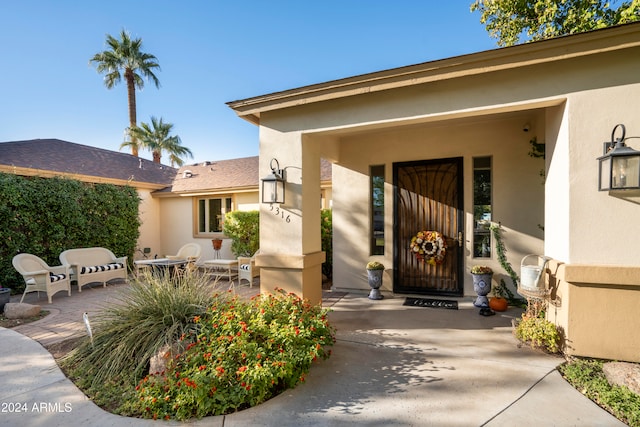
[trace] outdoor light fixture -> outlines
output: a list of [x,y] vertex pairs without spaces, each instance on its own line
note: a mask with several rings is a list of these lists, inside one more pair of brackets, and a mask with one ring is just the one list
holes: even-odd
[[270,163],[271,172],[272,173],[262,179],[262,203],[274,203],[283,204],[285,197],[285,188],[286,174],[284,169],[280,169],[279,163],[277,159],[273,158]]
[[[640,151],[635,150],[625,145],[625,134],[626,130],[624,124],[618,124],[613,129],[611,137],[611,142],[604,142],[604,155],[598,158],[599,168],[599,191],[624,190],[636,190],[640,189]],[[620,138],[614,139],[617,128],[621,128],[622,134]]]

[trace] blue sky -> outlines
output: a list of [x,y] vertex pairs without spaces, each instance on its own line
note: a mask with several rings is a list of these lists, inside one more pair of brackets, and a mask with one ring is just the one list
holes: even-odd
[[[161,83],[160,90],[149,82],[137,96],[137,122],[149,122],[153,115],[174,124],[174,132],[195,155],[188,163],[258,155],[258,128],[238,117],[224,103],[232,101],[341,78],[496,48],[479,21],[479,14],[468,11],[472,0],[345,0],[305,1],[129,0],[102,2],[82,0],[8,0],[0,2],[0,142],[40,138],[55,138],[118,151],[128,122],[126,87],[123,83],[108,91],[101,77],[88,62],[94,54],[104,50],[106,34],[117,36],[122,28],[143,39],[143,50],[156,56],[161,66],[157,75]],[[141,152],[142,157],[151,158],[150,153]]]

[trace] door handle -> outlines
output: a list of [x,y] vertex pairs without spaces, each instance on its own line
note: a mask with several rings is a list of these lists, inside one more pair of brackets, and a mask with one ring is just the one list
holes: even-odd
[[458,234],[458,243],[459,247],[462,247],[463,245],[463,235],[462,231],[459,231]]

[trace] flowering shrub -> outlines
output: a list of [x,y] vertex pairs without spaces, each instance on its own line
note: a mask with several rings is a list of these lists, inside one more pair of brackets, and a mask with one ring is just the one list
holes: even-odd
[[411,238],[410,248],[419,260],[432,265],[443,264],[446,253],[446,243],[441,233],[434,231],[421,231]]
[[143,416],[154,418],[176,418],[181,420],[212,415],[221,415],[254,406],[303,381],[313,361],[328,358],[332,352],[325,347],[334,344],[334,331],[327,321],[328,309],[308,304],[294,294],[279,290],[277,295],[264,295],[255,297],[251,302],[242,302],[236,298],[218,301],[204,316],[193,319],[200,325],[200,330],[195,337],[184,336],[182,340],[191,340],[182,354],[174,357],[166,371],[145,377],[136,388],[139,398],[138,404]]

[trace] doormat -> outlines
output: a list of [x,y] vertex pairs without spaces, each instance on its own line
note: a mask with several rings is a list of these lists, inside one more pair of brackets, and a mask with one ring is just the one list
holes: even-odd
[[447,300],[442,300],[426,298],[408,298],[407,297],[403,305],[408,306],[439,308],[451,309],[458,310],[458,305],[457,301]]

